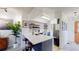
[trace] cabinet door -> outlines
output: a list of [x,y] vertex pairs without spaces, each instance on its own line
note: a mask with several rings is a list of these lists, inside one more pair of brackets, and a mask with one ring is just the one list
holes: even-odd
[[0,38],[0,50],[7,49],[8,45],[8,38]]
[[74,26],[75,30],[75,32],[74,30],[75,34],[75,42],[79,44],[79,21],[76,21],[75,24],[75,28]]

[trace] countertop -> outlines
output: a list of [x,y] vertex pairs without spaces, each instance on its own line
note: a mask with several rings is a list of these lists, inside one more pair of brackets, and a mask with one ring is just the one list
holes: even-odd
[[28,34],[30,35],[24,34],[23,33],[24,37],[25,37],[34,45],[45,41],[53,39],[53,37],[52,36],[42,35],[34,35]]

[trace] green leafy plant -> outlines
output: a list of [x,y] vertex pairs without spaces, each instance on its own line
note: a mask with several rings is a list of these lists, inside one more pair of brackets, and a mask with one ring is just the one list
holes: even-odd
[[[14,24],[10,23],[7,24],[7,27],[12,30],[13,34],[11,34],[15,36],[15,37],[19,37],[19,36],[21,29],[20,30],[21,27],[20,22],[18,22]],[[16,39],[17,38],[15,38],[15,39]]]

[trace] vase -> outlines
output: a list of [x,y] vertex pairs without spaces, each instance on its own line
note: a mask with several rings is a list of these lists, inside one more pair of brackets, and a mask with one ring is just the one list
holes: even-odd
[[17,48],[18,46],[17,42],[16,44],[15,42],[13,45],[13,48]]
[[20,38],[15,36],[15,41],[13,45],[13,48],[17,48],[18,46],[18,39]]
[[21,37],[21,31],[18,35],[14,35],[15,39],[13,46],[14,48],[18,48],[20,46],[21,42],[20,43]]

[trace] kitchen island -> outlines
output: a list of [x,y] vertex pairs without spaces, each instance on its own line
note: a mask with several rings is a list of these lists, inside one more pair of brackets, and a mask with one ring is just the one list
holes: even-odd
[[35,51],[52,51],[53,49],[53,36],[41,35],[42,34],[38,35],[35,35],[24,33],[21,34],[30,41],[35,49],[37,50]]

